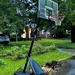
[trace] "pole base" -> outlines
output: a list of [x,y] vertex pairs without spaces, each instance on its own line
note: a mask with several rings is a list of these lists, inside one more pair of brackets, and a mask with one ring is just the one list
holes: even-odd
[[24,74],[23,71],[15,72],[14,75],[30,75],[30,74],[29,70],[26,70]]

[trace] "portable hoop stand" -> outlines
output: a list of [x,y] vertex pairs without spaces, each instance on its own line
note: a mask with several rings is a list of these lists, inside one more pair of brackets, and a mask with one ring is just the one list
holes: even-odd
[[[26,62],[23,70],[22,71],[18,71],[13,74],[15,75],[48,75],[45,73],[44,72],[41,68],[37,63],[38,62],[36,62],[31,58],[30,57],[31,52],[33,45],[35,37],[35,36],[37,33],[37,28],[39,27],[40,19],[41,18],[38,18],[38,22],[34,32],[33,37],[29,50],[26,60]],[[28,70],[26,70],[28,62],[29,60],[31,67],[33,71],[33,74],[30,74],[30,71]]]

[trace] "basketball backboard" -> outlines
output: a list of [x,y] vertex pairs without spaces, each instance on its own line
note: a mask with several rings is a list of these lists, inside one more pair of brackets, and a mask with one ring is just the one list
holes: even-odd
[[55,2],[51,0],[38,0],[38,18],[48,19],[48,17],[50,17],[52,15],[58,15],[58,4]]

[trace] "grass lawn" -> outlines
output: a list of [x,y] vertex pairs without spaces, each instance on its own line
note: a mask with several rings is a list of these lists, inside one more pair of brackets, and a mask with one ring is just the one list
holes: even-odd
[[38,41],[36,41],[36,43],[40,43],[45,46],[47,46],[51,44],[55,44],[57,46],[55,47],[62,48],[75,49],[75,43],[71,43],[71,40],[69,39],[42,39]]
[[[33,59],[36,59],[34,60],[38,62],[40,66],[44,64],[48,61],[57,60],[57,61],[60,60],[60,61],[66,59],[70,58],[72,55],[67,53],[62,53],[58,51],[53,51],[55,52],[49,52],[42,54],[41,53],[38,57],[38,55],[36,56],[32,56]],[[25,59],[18,60],[14,60],[10,58],[6,57],[2,57],[0,58],[4,60],[6,64],[5,65],[0,67],[0,75],[13,75],[13,74],[16,70],[22,66],[24,66],[25,60]],[[45,47],[46,46],[50,46],[51,44],[55,44],[57,48],[58,47],[65,48],[70,48],[75,49],[75,43],[71,43],[71,40],[63,39],[40,39],[42,40],[35,41],[35,43],[39,43],[43,45]],[[19,41],[18,43],[12,42],[9,43],[9,45],[5,46],[0,45],[0,50],[5,50],[9,49],[13,46],[20,46],[24,44],[27,46],[28,45],[30,45],[31,41]]]
[[[63,48],[75,49],[75,43],[71,43],[71,40],[69,39],[40,39],[42,40],[35,41],[35,43],[39,43],[43,45],[44,46],[50,46],[50,44],[54,44],[58,47]],[[19,41],[18,43],[12,42],[10,42],[9,47],[12,46],[16,45],[20,46],[24,44],[26,45],[30,45],[31,41]]]
[[[71,55],[66,53],[62,53],[57,51],[53,52],[49,52],[42,54],[41,54],[38,56],[39,55],[31,57],[36,61],[37,61],[37,62],[40,66],[43,65],[48,61],[57,60],[57,61],[67,59],[71,57]],[[17,60],[13,60],[9,58],[1,58],[6,62],[6,66],[5,64],[4,66],[0,67],[0,75],[13,75],[14,72],[19,68],[23,66],[24,66],[25,59]]]
[[[71,43],[71,40],[69,39],[42,39],[34,42],[35,43],[39,43],[43,45],[44,46],[50,46],[51,44],[55,44],[56,46],[60,48],[64,48],[75,49],[75,43]],[[9,45],[2,47],[2,45],[0,45],[0,49],[4,48],[7,49],[13,46],[20,46],[25,44],[26,45],[30,45],[31,43],[31,41],[18,41],[17,43],[15,42],[10,42]]]

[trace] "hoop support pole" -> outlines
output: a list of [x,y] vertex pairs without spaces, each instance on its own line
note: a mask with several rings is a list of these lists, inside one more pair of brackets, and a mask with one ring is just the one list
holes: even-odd
[[33,35],[33,37],[29,50],[26,60],[25,67],[24,65],[23,73],[25,73],[27,66],[28,62],[31,52],[34,42],[35,36],[37,33],[37,28],[39,27],[40,19],[41,18],[38,18],[38,22],[34,32]]

